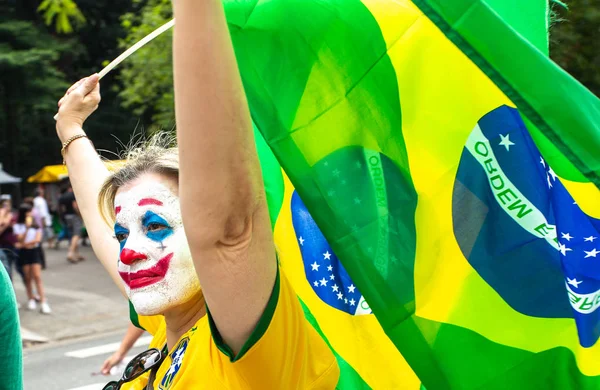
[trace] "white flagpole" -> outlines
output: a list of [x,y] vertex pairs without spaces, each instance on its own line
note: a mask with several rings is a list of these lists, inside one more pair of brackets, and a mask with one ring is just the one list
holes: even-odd
[[[129,48],[110,63],[99,72],[99,79],[101,79],[113,69],[123,61],[139,49],[169,29],[173,27],[175,23],[175,19],[170,20],[170,21],[159,27]],[[56,121],[58,117],[57,113],[54,117]]]
[[166,23],[155,30],[143,38],[120,55],[99,72],[99,76],[100,80],[103,77],[128,57],[142,47],[160,35],[167,30],[173,27],[175,23],[175,19],[173,19]]

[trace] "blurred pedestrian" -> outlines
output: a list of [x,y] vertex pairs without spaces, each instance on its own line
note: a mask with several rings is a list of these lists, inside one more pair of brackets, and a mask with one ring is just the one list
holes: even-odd
[[[42,232],[42,243],[43,241],[43,228],[45,221],[41,211],[35,208],[35,202],[33,197],[28,197],[23,200],[23,203],[28,205],[31,209],[31,214],[35,223],[40,229]],[[42,270],[46,269],[46,262],[45,255],[41,241],[38,247],[41,262],[41,266]]]
[[45,297],[41,274],[41,264],[40,245],[42,238],[42,230],[35,221],[32,215],[32,209],[27,203],[20,206],[17,222],[13,227],[14,234],[17,236],[17,248],[19,248],[19,261],[22,267],[25,278],[25,282],[28,300],[27,309],[34,310],[38,307],[33,291],[33,285],[35,285],[41,304],[41,312],[44,314],[51,314],[51,309]]
[[82,232],[83,224],[79,211],[79,210],[72,187],[69,185],[66,192],[61,197],[59,201],[65,225],[65,229],[68,235],[71,239],[69,249],[67,256],[67,261],[74,263],[84,260],[84,257],[79,254],[79,246]]
[[3,196],[0,205],[0,259],[5,268],[10,279],[12,280],[12,273],[13,269],[16,265],[17,256],[16,255],[15,248],[16,238],[13,232],[13,220],[14,218],[12,210],[12,203],[9,197]]
[[43,225],[43,241],[46,241],[50,247],[52,247],[54,238],[54,232],[52,228],[52,217],[50,213],[47,201],[44,197],[45,193],[43,188],[38,188],[35,192],[35,197],[33,201],[34,206],[34,210],[41,216]]

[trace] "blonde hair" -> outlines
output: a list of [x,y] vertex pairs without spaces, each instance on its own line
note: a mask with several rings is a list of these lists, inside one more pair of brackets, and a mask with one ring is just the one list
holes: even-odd
[[98,205],[101,217],[110,225],[114,224],[116,218],[114,204],[115,197],[119,188],[146,173],[155,173],[165,175],[177,180],[179,176],[179,159],[178,150],[176,144],[176,137],[172,134],[164,132],[158,132],[153,135],[147,140],[143,140],[136,142],[128,147],[123,154],[123,158],[126,162],[105,181],[100,190],[98,200]]

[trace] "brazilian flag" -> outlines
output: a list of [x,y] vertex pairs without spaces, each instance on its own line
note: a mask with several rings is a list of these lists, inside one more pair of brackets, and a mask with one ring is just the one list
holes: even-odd
[[392,388],[465,389],[600,389],[600,222],[600,101],[548,58],[548,3],[540,0],[224,0],[226,14],[258,137],[259,148],[282,270],[291,278],[309,319],[335,352],[342,371],[339,388]]

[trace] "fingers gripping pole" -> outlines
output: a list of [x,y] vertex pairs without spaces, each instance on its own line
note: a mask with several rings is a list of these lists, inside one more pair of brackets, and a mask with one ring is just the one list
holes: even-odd
[[[99,79],[101,79],[113,69],[127,58],[132,54],[145,45],[169,29],[173,27],[175,23],[175,19],[172,19],[149,34],[136,43],[120,55],[105,67],[99,72]],[[57,113],[53,118],[57,121],[58,115]]]

